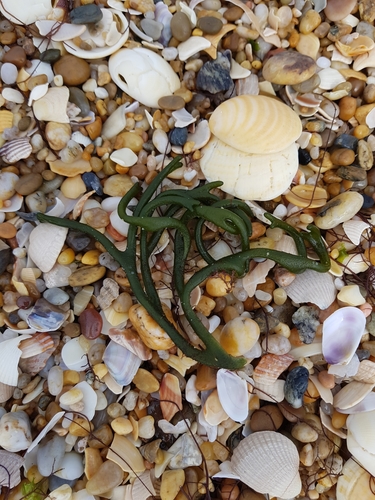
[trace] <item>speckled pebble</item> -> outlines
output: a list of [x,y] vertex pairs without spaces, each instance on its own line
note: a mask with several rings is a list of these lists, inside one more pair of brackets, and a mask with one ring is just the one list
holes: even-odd
[[120,267],[117,261],[107,252],[103,252],[99,257],[99,263],[103,266],[112,271],[115,271]]
[[233,82],[230,76],[230,60],[224,55],[218,52],[217,58],[211,61],[207,61],[198,72],[196,84],[198,89],[215,94],[219,92],[224,92],[228,90],[233,86]]
[[298,330],[299,336],[302,342],[306,344],[311,344],[315,337],[316,331],[320,323],[319,318],[318,320],[319,313],[317,309],[313,307],[309,306],[301,306],[292,316],[292,321]]
[[72,273],[69,277],[69,285],[73,287],[83,286],[88,285],[94,283],[100,279],[103,278],[106,273],[106,268],[102,266],[85,266],[80,268]]
[[299,366],[292,369],[287,375],[284,387],[284,393],[286,401],[294,408],[298,408],[302,407],[303,403],[303,396],[307,388],[309,377],[309,373],[307,369],[303,366]]

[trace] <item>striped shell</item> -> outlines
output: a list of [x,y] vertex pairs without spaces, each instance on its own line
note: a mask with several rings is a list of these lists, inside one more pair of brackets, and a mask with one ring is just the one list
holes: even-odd
[[273,497],[279,497],[283,499],[293,498],[299,494],[301,490],[301,481],[298,470],[299,466],[299,457],[297,448],[291,440],[279,433],[272,431],[262,431],[251,434],[240,442],[233,452],[231,463],[234,473],[239,476],[242,481],[257,492],[268,494]]
[[223,182],[222,191],[244,200],[250,200],[267,201],[275,198],[288,189],[298,169],[298,151],[295,143],[291,143],[284,149],[275,153],[263,154],[249,154],[238,150],[226,144],[216,137],[212,137],[208,143],[201,151],[203,156],[200,161],[200,168],[208,181],[215,181],[219,180]]
[[13,120],[14,116],[12,112],[8,110],[0,110],[0,133],[2,133],[5,129],[10,128],[11,128],[13,124]]
[[352,459],[349,459],[345,464],[338,479],[336,491],[337,500],[350,500],[354,499],[369,500],[375,500],[375,493],[372,491],[371,484],[372,483],[370,474]]
[[257,154],[265,154],[278,152],[286,148],[300,137],[302,130],[301,121],[296,113],[286,105],[276,99],[270,97],[257,95],[241,95],[228,100],[219,105],[210,117],[209,124],[212,133],[218,138],[232,147],[246,153]]
[[22,159],[25,159],[29,157],[32,151],[32,147],[30,143],[28,138],[21,138],[19,139],[15,139],[6,143],[5,145],[0,148],[0,156],[2,156],[4,161],[8,163],[14,163]]
[[281,355],[269,354],[265,354],[261,359],[255,369],[253,374],[253,378],[256,383],[263,384],[273,384],[278,378],[291,364],[294,360],[293,356],[287,354]]

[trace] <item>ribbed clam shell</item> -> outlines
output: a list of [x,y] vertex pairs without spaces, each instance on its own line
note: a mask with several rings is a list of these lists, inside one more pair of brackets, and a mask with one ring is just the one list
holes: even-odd
[[279,375],[287,369],[294,360],[293,356],[287,354],[281,355],[269,354],[265,354],[261,359],[254,371],[253,376],[254,381],[261,384],[265,384],[269,385],[274,383],[278,379]]
[[212,137],[205,147],[201,150],[202,154],[200,165],[202,171],[208,181],[222,181],[224,185],[220,188],[225,192],[244,200],[252,200],[265,201],[270,200],[282,194],[290,185],[298,169],[298,153],[296,144],[292,143],[282,150],[275,153],[257,154],[248,154],[226,144],[217,137]]
[[345,462],[341,473],[339,476],[336,488],[336,496],[337,500],[352,500],[356,499],[367,500],[375,500],[375,494],[372,487],[371,489],[372,480],[371,475],[351,458]]
[[372,361],[368,360],[364,360],[360,362],[359,368],[356,374],[353,378],[356,381],[360,381],[371,384],[375,384],[375,363]]
[[353,406],[357,404],[363,400],[367,394],[369,394],[375,386],[375,384],[367,384],[363,382],[352,381],[340,390],[334,397],[333,402],[333,406],[339,409],[343,409],[344,410]]
[[13,386],[8,385],[1,382],[0,383],[0,403],[4,403],[7,401],[12,397],[15,387]]
[[0,133],[1,133],[7,128],[11,128],[13,124],[13,120],[14,116],[12,112],[7,110],[2,109],[4,110],[0,110]]
[[228,100],[219,105],[210,117],[209,124],[212,133],[226,144],[245,153],[258,154],[265,154],[278,152],[283,150],[298,139],[302,131],[301,122],[297,114],[288,106],[274,98],[258,95],[241,95]]
[[19,484],[21,480],[20,471],[24,463],[24,459],[18,455],[18,454],[3,450],[0,450],[0,463],[2,467],[0,467],[0,487],[4,486],[8,488],[13,488]]
[[311,270],[306,270],[304,273],[297,275],[290,285],[285,286],[284,289],[289,297],[295,302],[298,303],[312,302],[322,309],[327,309],[334,301],[336,297],[337,291],[335,287],[333,277],[327,273],[321,273]]
[[285,396],[284,391],[285,381],[278,379],[273,384],[269,384],[255,383],[254,386],[254,393],[258,396],[260,400],[271,402],[282,402]]
[[22,351],[21,358],[29,358],[37,355],[46,351],[54,346],[54,342],[51,336],[47,333],[42,333],[38,332],[31,336],[31,338],[24,340],[20,343],[19,348]]
[[353,244],[359,245],[362,235],[365,230],[370,228],[369,224],[363,221],[359,220],[350,220],[343,223],[343,228],[346,235]]
[[44,223],[34,228],[29,237],[29,255],[38,268],[43,272],[49,272],[55,264],[64,244],[68,229],[47,223]]
[[169,422],[173,417],[176,413],[182,409],[182,400],[181,389],[179,385],[179,380],[174,374],[166,373],[163,377],[161,382],[159,391],[160,399],[160,406],[163,416],[163,418]]
[[239,476],[242,481],[257,492],[268,494],[271,496],[287,499],[293,498],[299,494],[301,490],[301,481],[298,470],[299,466],[299,457],[297,448],[291,440],[284,436],[276,432],[270,431],[260,431],[252,434],[242,440],[238,446],[234,450],[231,462],[234,473]]
[[19,139],[15,139],[6,143],[5,145],[0,148],[0,154],[7,163],[14,163],[22,159],[25,159],[29,157],[32,151],[32,147],[30,143],[28,138],[21,138]]
[[351,415],[349,414],[361,413],[375,410],[375,392],[371,392],[365,396],[359,403],[351,407],[344,410],[340,409],[337,410],[341,413]]
[[30,335],[23,335],[4,341],[0,343],[0,382],[7,385],[13,386],[17,386],[18,376],[18,365],[22,352],[18,346],[21,341],[30,338]]
[[148,360],[152,358],[152,352],[143,342],[139,336],[135,331],[131,329],[127,329],[121,330],[122,329],[111,328],[109,331],[108,336],[116,343],[126,348],[141,359],[143,361]]

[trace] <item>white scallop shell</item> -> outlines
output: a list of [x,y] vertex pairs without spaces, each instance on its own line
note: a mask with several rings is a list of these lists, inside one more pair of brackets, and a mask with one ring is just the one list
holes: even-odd
[[372,479],[369,473],[358,464],[351,458],[345,462],[341,473],[339,476],[336,488],[336,496],[337,500],[352,500],[356,499],[367,500],[375,500],[375,494],[371,487]]
[[276,153],[264,154],[250,154],[242,152],[226,144],[214,136],[202,150],[202,157],[200,161],[201,169],[208,181],[223,181],[222,190],[244,200],[251,200],[266,201],[275,198],[283,193],[290,185],[298,169],[298,151],[295,143],[290,144],[287,148]]
[[322,309],[326,309],[333,303],[336,298],[337,291],[334,282],[334,278],[328,273],[321,273],[311,270],[306,270],[304,273],[297,275],[291,284],[283,287],[287,294],[294,302],[299,303],[312,302]]
[[367,360],[362,360],[360,363],[359,367],[357,372],[353,378],[357,381],[362,381],[371,384],[375,383],[375,364],[373,361]]
[[291,440],[279,433],[271,431],[261,431],[248,435],[235,449],[231,461],[233,471],[240,477],[242,481],[256,491],[284,499],[289,499],[299,495],[302,486],[299,474],[299,457],[297,448]]
[[[373,475],[375,475],[375,429],[373,424],[375,415],[375,410],[373,411],[351,415],[347,418],[348,438],[347,444],[349,450],[360,463]],[[369,455],[372,457],[372,461],[368,461]]]
[[[0,403],[4,403],[7,401],[12,397],[15,387],[13,386],[8,385],[1,382],[0,383]],[[1,471],[0,474],[1,476]]]
[[30,233],[29,242],[29,255],[38,268],[43,272],[49,272],[55,264],[65,242],[68,231],[68,229],[47,223],[43,223],[32,229],[34,230]]
[[[118,40],[114,43],[110,45],[107,43],[103,46],[98,46],[89,50],[82,49],[71,40],[65,42],[64,46],[68,52],[78,57],[85,59],[98,59],[109,56],[119,50],[124,45],[128,38],[129,33],[128,22],[125,16],[120,11],[113,9],[105,8],[101,9],[106,17],[110,12],[112,15],[112,25],[115,21],[113,18],[114,14],[120,23],[120,30]],[[110,31],[108,22],[103,23],[97,36],[108,42],[103,35],[107,32],[107,38]],[[90,39],[93,36],[87,31],[81,37],[82,40]]]
[[342,226],[346,235],[353,244],[359,245],[362,235],[364,231],[370,228],[369,224],[361,220],[353,220],[353,219],[343,223]]
[[260,400],[271,402],[279,402],[283,401],[284,397],[284,389],[285,381],[278,379],[272,384],[262,384],[254,381],[254,393],[258,396]]
[[241,95],[225,101],[216,108],[209,120],[209,125],[212,133],[226,144],[245,153],[258,154],[264,154],[280,152],[284,150],[300,137],[302,130],[301,121],[296,113],[285,104],[277,99],[261,95]]
[[137,47],[133,49],[121,49],[110,57],[109,62],[109,71],[113,80],[123,91],[146,106],[154,107],[158,108],[158,100],[164,96],[173,94],[180,86],[180,82],[179,78],[167,61],[151,50]]
[[344,410],[342,409],[336,409],[341,413],[346,414],[350,414],[361,413],[375,410],[375,394],[374,392],[370,392],[359,403],[351,407]]
[[7,385],[12,386],[17,386],[18,376],[18,365],[22,352],[18,347],[19,343],[23,340],[25,340],[31,337],[30,335],[22,335],[17,337],[6,340],[0,343],[0,382]]

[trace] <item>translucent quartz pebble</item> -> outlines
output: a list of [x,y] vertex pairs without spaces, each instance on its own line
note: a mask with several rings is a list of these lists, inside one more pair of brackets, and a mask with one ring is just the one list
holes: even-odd
[[37,464],[39,472],[44,476],[47,477],[53,472],[59,469],[61,465],[65,452],[65,447],[66,445],[64,437],[52,434],[44,438],[38,446],[37,451]]
[[285,398],[288,403],[294,408],[300,408],[303,403],[303,396],[307,388],[309,376],[309,372],[306,368],[302,366],[297,367],[292,369],[288,374],[286,378],[284,389]]
[[48,272],[44,273],[43,277],[44,277],[45,286],[48,288],[68,286],[69,282],[69,276],[72,274],[72,270],[67,266],[59,264],[55,264],[52,269]]
[[79,478],[83,473],[84,471],[82,459],[82,455],[75,452],[68,452],[64,456],[59,470],[55,472],[55,475],[64,479],[70,480]]
[[43,293],[43,297],[50,303],[54,305],[61,305],[68,301],[69,299],[69,295],[65,292],[59,288],[51,288],[47,290]]
[[135,48],[133,49],[121,49],[110,57],[109,62],[109,71],[114,82],[124,91],[132,97],[147,106],[158,108],[158,100],[164,96],[173,94],[180,86],[180,82],[179,78],[167,61],[153,51],[143,48]]
[[30,445],[32,441],[30,423],[28,415],[23,410],[10,413],[5,413],[0,420],[0,440],[2,448],[11,452],[16,452],[27,449]]
[[48,384],[48,389],[51,395],[55,396],[59,394],[60,394],[61,391],[63,387],[63,371],[58,365],[52,367],[49,371],[47,380]]

